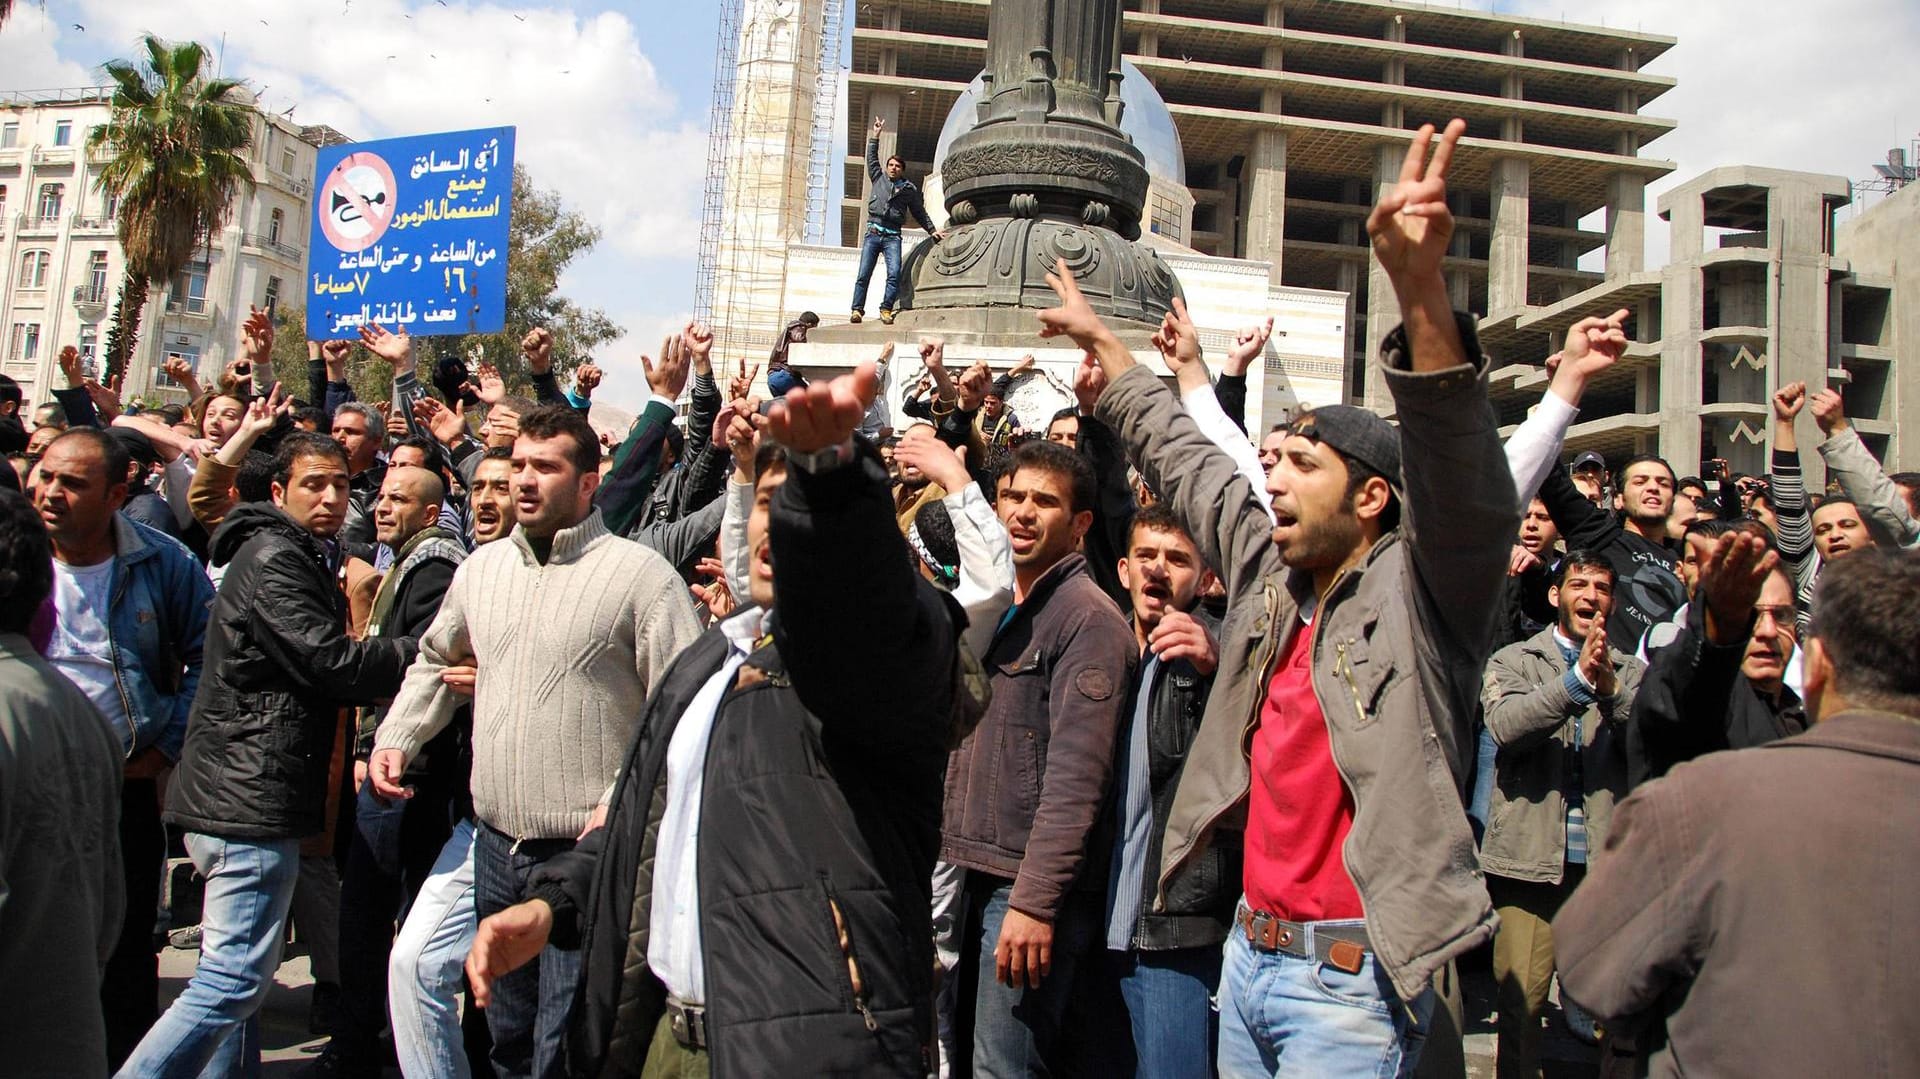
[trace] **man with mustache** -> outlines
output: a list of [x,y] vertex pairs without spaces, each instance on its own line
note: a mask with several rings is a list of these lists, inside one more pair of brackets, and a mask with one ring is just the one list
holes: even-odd
[[1809,720],[1799,696],[1785,681],[1786,669],[1796,647],[1794,588],[1776,550],[1765,536],[1742,528],[1713,538],[1691,533],[1687,539],[1698,562],[1698,580],[1685,624],[1673,643],[1652,652],[1642,688],[1635,700],[1627,740],[1629,781],[1634,786],[1667,773],[1674,765],[1717,750],[1755,747],[1806,730]]
[[1550,597],[1557,610],[1556,624],[1495,654],[1489,661],[1482,697],[1487,726],[1497,746],[1496,781],[1480,857],[1500,923],[1493,954],[1498,1006],[1498,1075],[1530,1077],[1537,1074],[1541,1019],[1555,969],[1550,919],[1584,877],[1589,854],[1603,843],[1613,804],[1627,792],[1624,724],[1644,669],[1637,659],[1609,645],[1605,624],[1613,603],[1615,572],[1598,552],[1575,550],[1562,559]]

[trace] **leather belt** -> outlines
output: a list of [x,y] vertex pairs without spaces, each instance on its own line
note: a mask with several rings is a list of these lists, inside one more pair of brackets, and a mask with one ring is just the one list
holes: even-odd
[[704,1006],[685,1004],[669,996],[666,1006],[670,1029],[679,1045],[690,1050],[705,1050],[709,1047]]
[[1284,920],[1263,911],[1254,911],[1242,903],[1237,905],[1235,921],[1251,946],[1260,950],[1279,953],[1326,963],[1350,974],[1358,974],[1370,949],[1369,939],[1364,927],[1292,922]]

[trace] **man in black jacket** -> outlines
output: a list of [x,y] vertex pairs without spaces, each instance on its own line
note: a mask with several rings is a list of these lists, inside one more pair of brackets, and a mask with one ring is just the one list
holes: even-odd
[[1550,469],[1538,492],[1568,550],[1594,550],[1601,553],[1615,569],[1617,582],[1613,608],[1606,627],[1609,639],[1623,646],[1639,640],[1651,626],[1669,617],[1687,598],[1677,571],[1678,558],[1667,542],[1667,524],[1674,498],[1675,476],[1667,462],[1657,456],[1645,455],[1630,460],[1619,470],[1621,510],[1615,515],[1589,501],[1563,469]]
[[[385,708],[363,709],[356,739],[353,826],[341,875],[339,934],[341,964],[339,1020],[329,1044],[307,1073],[316,1076],[379,1076],[382,1066],[377,1043],[387,1015],[387,967],[395,921],[420,889],[452,831],[453,822],[471,812],[467,792],[470,713],[466,710],[409,763],[407,779],[415,797],[393,802],[375,794],[364,778],[375,727]],[[375,594],[366,637],[418,640],[434,619],[466,549],[455,534],[438,525],[446,490],[438,473],[404,463],[388,467],[374,511],[377,541],[394,551],[394,561]]]
[[851,376],[796,392],[773,409],[769,433],[787,449],[762,448],[748,530],[752,605],[705,634],[680,656],[651,697],[616,787],[607,823],[534,873],[529,900],[482,921],[467,966],[477,1000],[488,1001],[493,981],[552,944],[582,950],[582,981],[567,1040],[567,1071],[577,1075],[714,1074],[725,1076],[821,1074],[923,1076],[930,1070],[932,946],[927,919],[958,660],[955,620],[945,599],[915,573],[891,509],[883,467],[851,437],[877,387],[874,368],[865,364]]
[[1631,787],[1666,774],[1674,765],[1717,750],[1750,748],[1806,731],[1809,722],[1803,702],[1785,677],[1796,646],[1795,594],[1778,554],[1767,539],[1742,528],[1711,539],[1691,533],[1686,539],[1698,561],[1698,580],[1684,625],[1673,642],[1653,651],[1632,712],[1627,737],[1628,781]]
[[866,148],[866,162],[871,186],[850,318],[853,323],[861,322],[876,257],[884,257],[888,274],[879,313],[883,323],[893,323],[901,259],[901,230],[910,214],[937,241],[945,237],[945,231],[936,228],[925,209],[920,188],[905,177],[905,161],[896,154],[887,158],[883,168],[878,149],[885,118],[875,117]]
[[1215,1014],[1210,1003],[1218,985],[1224,941],[1231,923],[1241,875],[1241,844],[1217,841],[1169,882],[1164,910],[1154,908],[1161,844],[1176,788],[1205,708],[1217,666],[1218,618],[1200,606],[1199,595],[1212,579],[1190,535],[1168,507],[1155,504],[1133,516],[1128,548],[1119,563],[1119,578],[1129,591],[1135,639],[1141,654],[1116,765],[1112,809],[1118,826],[1107,902],[1106,949],[1130,1018],[1138,1073],[1158,1079],[1202,1079],[1213,1074]]
[[374,702],[395,692],[416,649],[413,639],[350,640],[345,631],[347,604],[337,585],[332,541],[345,521],[349,490],[346,452],[329,437],[297,433],[283,442],[276,460],[271,507],[245,503],[230,514],[211,540],[213,563],[227,566],[214,606],[204,651],[204,667],[179,764],[169,788],[166,821],[185,829],[187,850],[207,880],[200,963],[187,987],[134,1051],[120,1075],[136,1077],[193,1074],[217,1060],[209,1075],[258,1068],[257,1014],[279,962],[287,915],[298,872],[300,839],[321,832],[340,705]]

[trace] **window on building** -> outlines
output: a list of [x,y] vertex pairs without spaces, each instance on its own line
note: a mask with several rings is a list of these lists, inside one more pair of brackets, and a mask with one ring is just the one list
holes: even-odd
[[96,250],[90,253],[88,272],[88,296],[95,302],[104,302],[108,286],[108,252],[104,250]]
[[60,215],[64,192],[64,185],[56,183],[41,184],[38,207],[38,220],[42,223],[50,223],[58,219]]
[[27,323],[15,322],[13,326],[9,349],[9,357],[12,362],[19,363],[31,362],[37,359],[41,326],[37,323]]
[[98,351],[98,326],[93,323],[82,323],[79,328],[78,349],[83,360],[83,367],[91,374]]
[[290,176],[294,175],[297,167],[297,160],[295,150],[289,146],[282,149],[280,161],[280,171]]
[[8,189],[6,185],[0,183],[0,225],[4,225],[5,220]]
[[46,281],[50,264],[50,253],[44,250],[29,250],[22,255],[17,287],[23,289],[42,289],[46,287]]
[[54,147],[65,147],[71,145],[73,124],[69,119],[56,122],[53,141]]
[[196,314],[205,312],[208,266],[205,261],[197,261],[189,264],[174,276],[172,284],[172,297],[170,305]]
[[267,236],[270,243],[279,243],[284,222],[284,214],[282,210],[277,208],[272,210],[269,219]]
[[277,303],[280,295],[281,285],[281,279],[276,276],[270,276],[267,281],[263,301],[263,305],[271,315],[277,313]]
[[9,122],[0,126],[0,149],[17,148],[19,137],[19,124],[15,122]]
[[119,196],[118,192],[108,191],[103,194],[102,201],[102,217],[110,222],[115,219],[117,215]]

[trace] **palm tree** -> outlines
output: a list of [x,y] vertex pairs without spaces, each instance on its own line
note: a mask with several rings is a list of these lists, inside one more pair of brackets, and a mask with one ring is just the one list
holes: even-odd
[[239,81],[205,76],[205,50],[197,42],[169,43],[150,34],[143,36],[144,67],[128,60],[109,61],[103,68],[114,83],[111,120],[91,135],[88,147],[111,155],[97,177],[98,188],[118,198],[117,230],[127,268],[107,337],[106,378],[123,371],[133,351],[150,285],[166,282],[188,264],[204,239],[223,226],[236,193],[255,184],[245,155],[253,136],[253,110]]

